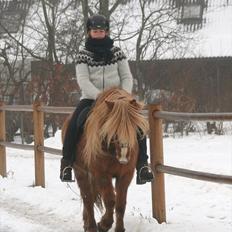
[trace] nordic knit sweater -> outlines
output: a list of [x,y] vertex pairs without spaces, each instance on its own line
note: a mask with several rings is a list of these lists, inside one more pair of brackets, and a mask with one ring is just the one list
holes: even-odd
[[77,59],[76,66],[76,72],[77,80],[82,92],[82,96],[81,99],[87,98],[88,99],[93,99],[95,100],[97,96],[101,91],[111,87],[120,87],[127,91],[131,94],[133,84],[133,80],[132,75],[130,71],[129,65],[125,55],[124,54],[121,49],[117,47],[113,47],[111,50],[113,54],[112,60],[107,62],[103,61],[95,61],[93,58],[94,54],[91,52],[85,49],[79,52]]

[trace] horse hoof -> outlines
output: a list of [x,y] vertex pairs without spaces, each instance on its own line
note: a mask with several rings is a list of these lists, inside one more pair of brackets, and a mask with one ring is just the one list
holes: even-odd
[[98,232],[107,232],[108,230],[109,229],[105,229],[101,227],[100,223],[97,223]]
[[127,230],[123,229],[115,229],[115,232],[125,232]]
[[98,232],[98,230],[95,226],[94,228],[84,228],[84,232]]

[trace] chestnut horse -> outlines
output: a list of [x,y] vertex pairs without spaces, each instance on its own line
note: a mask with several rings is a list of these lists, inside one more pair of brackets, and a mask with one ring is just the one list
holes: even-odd
[[[76,160],[73,166],[75,174],[80,190],[84,205],[83,213],[84,229],[85,232],[104,232],[109,230],[112,226],[114,209],[116,214],[116,221],[115,232],[121,232],[125,231],[123,219],[126,206],[127,190],[132,179],[136,165],[138,153],[138,132],[141,136],[145,136],[148,130],[148,124],[141,112],[143,105],[135,100],[132,96],[124,90],[117,88],[112,88],[105,91],[99,95],[93,108],[90,113],[85,125],[84,132],[77,146]],[[103,209],[102,200],[104,204],[104,213],[99,223],[97,225],[94,216],[94,203],[98,208]],[[68,121],[66,121],[62,131],[64,135]],[[117,179],[114,187],[112,183],[113,178]]]

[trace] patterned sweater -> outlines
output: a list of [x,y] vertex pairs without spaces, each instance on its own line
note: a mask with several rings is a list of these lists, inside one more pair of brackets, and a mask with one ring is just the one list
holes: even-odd
[[113,56],[112,60],[106,63],[103,61],[95,61],[93,58],[93,53],[87,50],[83,50],[79,52],[76,64],[76,74],[78,83],[82,91],[82,95],[81,99],[85,98],[92,99],[96,99],[97,96],[101,91],[114,86],[120,87],[131,93],[133,84],[133,80],[132,75],[130,71],[129,65],[125,55],[124,54],[121,49],[117,47],[112,47]]

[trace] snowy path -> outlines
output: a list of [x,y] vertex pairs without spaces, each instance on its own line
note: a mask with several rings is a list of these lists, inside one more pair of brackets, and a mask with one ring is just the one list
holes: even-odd
[[[59,164],[60,158],[55,156],[46,155],[45,166],[46,188],[34,187],[34,160],[31,152],[12,149],[7,149],[7,162],[8,178],[0,178],[0,232],[83,232],[82,211],[82,204],[80,200],[79,193],[76,183],[70,184],[73,191],[65,184],[59,181]],[[126,232],[204,232],[208,231],[213,232],[227,232],[232,231],[232,186],[193,180],[167,175],[165,179],[166,191],[166,205],[167,223],[158,224],[156,220],[152,218],[151,195],[151,187],[149,184],[141,186],[135,185],[135,177],[128,191],[127,207],[125,217]],[[194,136],[190,137],[177,139],[170,138],[164,139],[165,164],[190,169],[228,175],[232,175],[232,136],[210,136],[204,137]],[[57,138],[51,138],[46,145],[59,148],[59,142]],[[96,211],[96,220],[99,221],[99,215]],[[114,232],[114,227],[109,232]]]
[[[23,202],[18,199],[11,198],[6,199],[0,198],[0,206],[1,204],[0,213],[1,217],[0,230],[2,232],[6,232],[17,231],[21,232],[22,230],[21,223],[25,228],[25,224],[29,232],[30,227],[32,231],[36,231],[40,232],[44,231],[48,232],[53,231],[55,227],[57,232],[65,231],[68,232],[75,231],[76,227],[77,219],[74,215],[72,218],[62,218],[54,213],[50,210],[46,210],[38,208],[30,204]],[[9,226],[9,221],[14,223]]]
[[[146,213],[148,212],[150,207],[143,203],[139,197],[139,202],[132,201],[134,200],[129,198],[128,207],[125,217],[125,224],[128,232],[154,232],[171,232],[175,231],[182,232],[203,232],[207,231],[218,232],[229,232],[232,228],[230,216],[232,216],[231,213],[228,214],[230,206],[224,207],[220,207],[214,204],[214,194],[208,193],[210,204],[206,200],[206,196],[200,197],[196,197],[196,201],[190,207],[187,199],[181,202],[179,197],[179,203],[174,203],[167,207],[168,223],[160,225]],[[58,206],[56,202],[51,203],[49,196],[47,196],[47,202],[43,202],[43,189],[38,188],[36,191],[35,188],[29,187],[27,192],[35,199],[33,203],[25,194],[25,203],[23,198],[18,199],[10,196],[7,194],[0,194],[0,232],[79,232],[83,232],[82,225],[81,207],[76,207],[80,204],[77,199],[70,199],[68,203],[74,204],[75,210],[71,209],[67,216],[63,216],[68,207],[66,207],[66,202],[60,202],[63,211],[57,210]],[[32,192],[41,192],[39,202],[36,202],[37,193],[34,193],[34,197]],[[206,205],[199,210],[200,202],[195,203],[200,199]],[[204,183],[201,187],[207,191],[211,191]],[[201,218],[197,213],[204,215],[205,217]],[[47,191],[47,195],[51,195],[51,191]],[[144,199],[145,203],[151,199]],[[136,188],[138,186],[132,186],[132,188]],[[144,190],[137,190],[135,191],[139,192]],[[226,193],[225,188],[222,192]],[[79,213],[74,212],[78,209]],[[109,232],[113,232],[112,228]],[[48,205],[50,201],[51,206]],[[144,205],[143,209],[141,205]],[[189,186],[187,191],[189,191]]]

